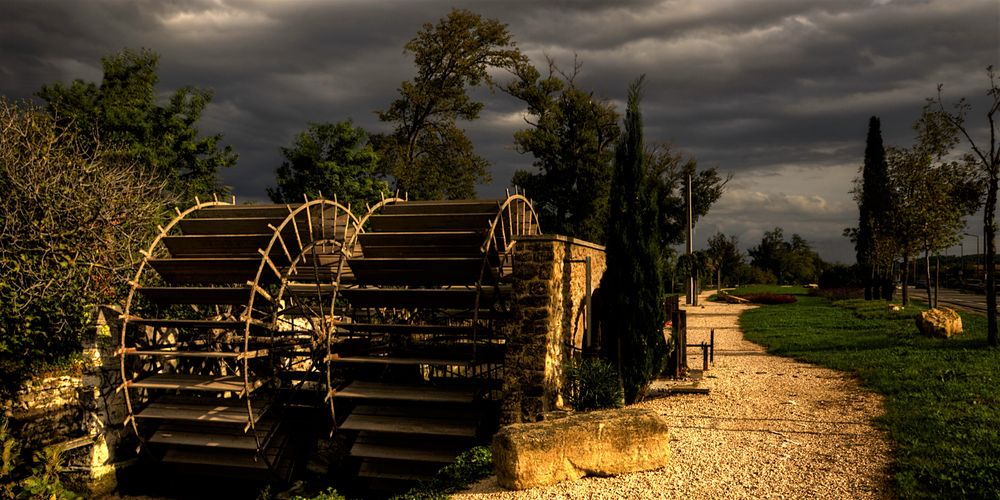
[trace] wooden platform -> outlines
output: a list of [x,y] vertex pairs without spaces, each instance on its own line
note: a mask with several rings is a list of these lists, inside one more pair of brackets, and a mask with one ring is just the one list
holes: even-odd
[[350,398],[360,400],[372,400],[441,403],[472,403],[476,397],[471,389],[385,384],[376,382],[356,381],[335,393],[335,398]]
[[[139,380],[126,382],[129,387],[138,388],[171,390],[225,392],[242,392],[244,388],[244,377],[235,375],[215,376],[168,373],[157,373]],[[250,378],[249,385],[251,392],[261,386],[268,380],[260,378]]]
[[[142,419],[221,423],[226,424],[246,424],[250,418],[245,400],[229,398],[215,401],[198,401],[192,400],[182,401],[165,399],[152,402],[136,414],[136,418]],[[254,411],[254,418],[257,422],[269,409],[266,405],[256,403],[252,404]]]

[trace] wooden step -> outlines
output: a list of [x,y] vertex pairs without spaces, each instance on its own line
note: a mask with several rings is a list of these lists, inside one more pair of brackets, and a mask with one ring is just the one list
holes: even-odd
[[164,424],[157,428],[147,441],[152,444],[201,447],[256,451],[258,447],[257,439],[261,440],[261,445],[266,445],[269,432],[271,431],[271,425],[258,425],[256,429],[257,437],[251,431],[243,432],[243,428],[239,426],[225,427],[196,427],[174,424]]
[[[205,329],[239,331],[244,330],[247,326],[247,322],[238,320],[213,320],[179,319],[143,318],[130,315],[127,319],[128,323],[145,326],[164,328],[193,329]],[[257,331],[267,329],[267,325],[260,321],[251,319],[249,323],[251,329]]]
[[460,452],[445,450],[430,446],[404,446],[388,444],[370,443],[355,442],[350,451],[351,456],[365,458],[388,459],[402,460],[418,462],[431,462],[441,464],[445,464],[453,462]]
[[336,354],[332,354],[327,357],[327,361],[336,364],[365,364],[388,365],[405,365],[457,366],[469,366],[475,363],[468,359],[423,358],[413,357],[368,356],[340,356]]
[[[237,375],[203,375],[168,373],[157,373],[138,380],[133,380],[126,382],[128,387],[137,388],[191,391],[224,392],[242,392],[244,388],[244,377]],[[248,382],[251,392],[265,384],[268,379],[251,377]]]
[[348,261],[356,281],[361,285],[421,286],[476,285],[482,275],[484,284],[491,284],[495,281],[490,267],[483,268],[483,260],[479,258],[460,258],[456,257],[440,258],[431,258],[370,258],[352,259]]
[[473,438],[477,435],[475,422],[415,417],[367,415],[362,415],[352,412],[338,428],[342,430],[432,436]]
[[416,232],[439,231],[448,231],[452,230],[465,231],[488,229],[497,215],[497,211],[439,214],[416,213],[412,214],[375,214],[369,220],[373,232],[411,231]]
[[[183,399],[161,398],[152,402],[135,414],[137,419],[203,422],[245,425],[250,418],[247,407],[246,400],[233,398],[201,398],[197,399],[189,398]],[[262,403],[251,402],[255,423],[268,411],[268,406]]]
[[408,335],[426,335],[435,334],[455,336],[466,336],[471,338],[473,331],[472,326],[430,325],[389,324],[355,323],[338,323],[337,326],[340,331],[356,334],[385,334]]
[[442,214],[465,213],[497,213],[504,200],[487,199],[477,200],[442,200],[412,201],[387,205],[383,207],[380,213],[389,215],[408,214]]
[[367,459],[362,462],[358,473],[359,477],[373,480],[372,488],[376,489],[390,481],[400,481],[409,483],[427,480],[433,477],[437,470],[437,463],[426,463],[398,461],[386,461],[374,459]]
[[[272,232],[261,234],[211,235],[190,235],[166,236],[162,240],[173,258],[218,256],[247,256],[254,257],[259,256],[259,250],[266,249],[273,236]],[[271,254],[274,259],[280,258],[287,260],[279,244],[274,246]]]
[[243,352],[203,351],[173,350],[158,350],[138,349],[133,347],[124,349],[123,354],[133,356],[168,357],[179,358],[220,358],[243,359],[251,359],[259,357],[267,356],[269,352],[267,349],[259,349]]
[[[262,265],[262,257],[257,257],[205,258],[186,258],[150,259],[146,262],[170,285],[196,285],[203,284],[222,285],[229,284],[244,285],[249,281],[253,281]],[[279,278],[268,265],[264,264],[260,279],[265,283],[277,282]]]
[[[383,307],[412,309],[419,308],[452,309],[471,309],[475,307],[477,291],[475,287],[399,289],[395,288],[346,288],[342,290],[342,296],[354,307]],[[481,308],[487,308],[491,306],[497,294],[494,286],[482,287],[479,303]],[[503,286],[500,291],[500,296],[509,296],[511,292],[510,286]]]
[[253,295],[255,306],[271,305],[270,301],[262,294],[252,294],[252,288],[245,286],[239,287],[141,287],[136,289],[143,297],[153,302],[164,304],[193,304],[216,305],[245,305],[249,303],[249,298]]
[[257,217],[208,217],[186,218],[179,221],[178,225],[184,235],[244,235],[273,234],[271,227],[279,227],[286,217]]
[[457,231],[426,231],[416,232],[412,231],[402,232],[387,231],[383,232],[366,232],[358,234],[358,240],[363,250],[374,247],[435,247],[439,248],[456,247],[479,248],[484,242],[488,227],[481,230]]
[[300,206],[300,204],[257,204],[253,205],[238,205],[206,207],[193,213],[191,217],[198,218],[268,218],[283,219],[288,216],[291,212]]
[[[163,463],[204,467],[236,468],[268,471],[267,461],[258,459],[256,455],[256,450],[230,449],[225,449],[205,447],[193,447],[171,446],[166,449],[162,459]],[[270,463],[277,463],[282,457],[287,441],[286,436],[282,435],[276,437],[265,450],[265,455]]]
[[473,389],[424,386],[398,385],[364,381],[355,381],[335,393],[335,398],[344,399],[369,400],[427,403],[471,403],[475,401],[475,395]]

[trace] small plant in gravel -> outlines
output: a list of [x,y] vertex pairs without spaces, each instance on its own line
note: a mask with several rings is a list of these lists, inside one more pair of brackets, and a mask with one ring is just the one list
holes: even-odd
[[575,361],[565,369],[566,385],[566,398],[571,407],[576,410],[583,411],[611,408],[619,408],[623,406],[623,391],[618,374],[613,365],[606,361],[599,359],[585,359],[581,361]]
[[478,446],[465,451],[456,458],[455,462],[444,467],[436,473],[433,479],[401,495],[395,496],[392,500],[428,500],[447,499],[449,494],[463,490],[473,483],[489,476],[493,473],[493,459],[491,449],[485,446]]

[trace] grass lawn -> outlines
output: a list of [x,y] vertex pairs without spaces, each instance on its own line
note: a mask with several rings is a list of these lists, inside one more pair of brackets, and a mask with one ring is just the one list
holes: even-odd
[[808,296],[802,288],[754,287],[754,292],[794,293],[799,297],[796,303],[761,307],[744,313],[739,320],[748,338],[765,346],[773,353],[832,368],[856,373],[864,385],[886,396],[886,416],[880,420],[895,444],[894,470],[898,495],[903,498],[937,497],[1000,498],[1000,349],[987,349],[985,317],[962,313],[965,334],[948,340],[927,338],[919,335],[914,322],[919,306],[911,306],[903,311],[889,311],[885,301],[848,300],[832,302],[823,298]]

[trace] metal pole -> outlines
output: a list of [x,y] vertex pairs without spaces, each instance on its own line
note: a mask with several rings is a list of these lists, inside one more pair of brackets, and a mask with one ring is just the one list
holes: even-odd
[[[691,174],[687,174],[687,254],[689,257],[689,264],[693,264],[690,257],[693,253],[693,225],[692,178]],[[694,265],[690,265],[690,275],[688,279],[688,304],[693,305],[697,305],[697,295],[696,291]]]
[[593,324],[592,311],[592,305],[591,301],[592,291],[591,276],[592,278],[591,256],[587,256],[585,260],[586,298],[586,316],[585,347],[590,348],[592,344],[592,328]]

